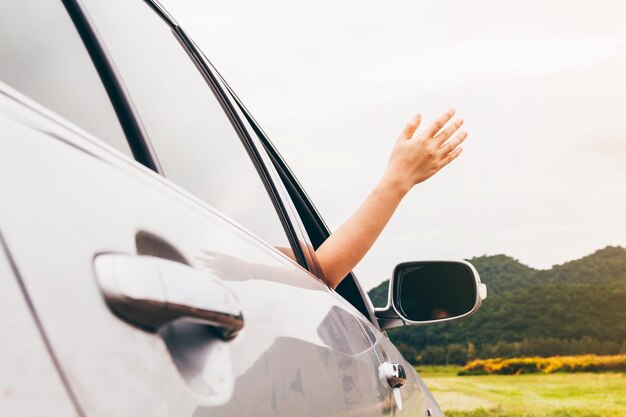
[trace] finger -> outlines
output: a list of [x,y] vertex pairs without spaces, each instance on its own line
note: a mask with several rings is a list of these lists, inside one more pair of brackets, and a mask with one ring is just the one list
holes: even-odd
[[463,149],[463,148],[459,146],[459,147],[455,148],[452,152],[442,159],[439,165],[439,169],[441,169],[447,165],[455,159],[460,155]]
[[422,118],[421,114],[417,114],[412,118],[410,122],[408,122],[403,131],[400,137],[406,140],[411,138],[419,126],[421,122]]
[[455,109],[449,109],[440,116],[428,127],[424,133],[429,137],[434,137],[444,126],[452,117],[455,113]]
[[463,125],[463,119],[457,119],[435,136],[435,139],[439,145],[443,144],[447,140]]
[[467,132],[463,131],[458,134],[452,139],[447,142],[443,145],[441,147],[441,154],[443,155],[447,155],[452,151],[466,139],[468,135]]

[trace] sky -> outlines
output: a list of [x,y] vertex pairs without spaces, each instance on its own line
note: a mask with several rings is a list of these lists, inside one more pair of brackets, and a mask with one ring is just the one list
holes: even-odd
[[427,122],[449,107],[455,108],[469,134],[462,156],[435,176],[412,189],[368,255],[355,270],[366,290],[389,278],[396,263],[414,260],[467,259],[479,255],[507,254],[534,268],[547,268],[591,253],[607,245],[626,245],[626,24],[626,3],[618,1],[467,1],[459,0],[423,1],[262,1],[163,0],[165,6],[186,29],[254,115],[293,170],[331,229],[336,229],[358,207],[383,174],[391,147],[406,122],[419,111]]

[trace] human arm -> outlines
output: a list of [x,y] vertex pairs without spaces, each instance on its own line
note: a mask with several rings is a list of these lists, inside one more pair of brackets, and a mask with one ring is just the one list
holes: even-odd
[[445,112],[423,131],[417,132],[423,118],[418,114],[408,123],[394,145],[389,159],[387,168],[382,178],[355,213],[332,234],[326,240],[316,251],[317,260],[322,270],[324,281],[334,289],[341,281],[359,262],[372,246],[406,194],[410,191],[413,186],[429,178],[453,160],[461,153],[462,149],[459,145],[467,138],[467,132],[461,132],[451,137],[461,126],[464,120],[458,119],[448,123],[455,113],[452,109]]

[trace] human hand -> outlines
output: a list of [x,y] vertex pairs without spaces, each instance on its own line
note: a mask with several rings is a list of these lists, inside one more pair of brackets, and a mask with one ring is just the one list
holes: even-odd
[[452,109],[445,112],[423,131],[418,132],[418,128],[422,120],[421,115],[417,115],[408,123],[392,149],[384,179],[388,184],[404,193],[408,192],[413,186],[431,177],[457,157],[462,151],[461,143],[467,138],[467,132],[461,131],[454,138],[450,139],[453,134],[462,126],[463,122],[460,118],[448,123],[456,112]]

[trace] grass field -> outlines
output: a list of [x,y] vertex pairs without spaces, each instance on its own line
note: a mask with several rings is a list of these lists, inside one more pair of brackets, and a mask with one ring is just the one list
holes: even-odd
[[448,417],[626,417],[626,373],[598,373],[502,375],[456,376],[461,367],[417,367],[418,371]]

